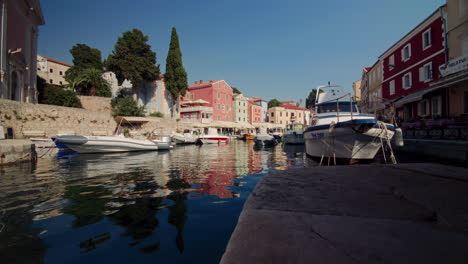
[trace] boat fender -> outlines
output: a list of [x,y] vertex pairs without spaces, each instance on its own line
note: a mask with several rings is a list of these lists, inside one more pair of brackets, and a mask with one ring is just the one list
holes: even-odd
[[394,137],[394,142],[395,146],[399,147],[403,147],[404,146],[404,142],[402,130],[401,128],[397,128],[396,127],[395,132],[393,139]]

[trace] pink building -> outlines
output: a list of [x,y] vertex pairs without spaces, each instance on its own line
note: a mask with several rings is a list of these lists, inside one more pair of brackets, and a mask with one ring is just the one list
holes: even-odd
[[187,118],[189,114],[192,118],[202,119],[207,118],[216,121],[224,121],[233,122],[233,112],[232,107],[233,95],[232,88],[223,80],[204,82],[201,80],[193,85],[189,86],[186,94],[181,101],[181,105],[183,105],[190,101],[197,101],[202,100],[208,102],[203,104],[203,106],[199,105],[195,108],[191,109],[187,112],[187,108],[181,108],[181,118]]
[[44,24],[44,19],[41,10],[39,0],[0,0],[0,28],[1,32],[0,47],[0,98],[33,103],[37,102],[36,72],[38,26]]
[[253,101],[248,101],[248,121],[250,124],[254,123],[258,123],[262,122],[262,106]]

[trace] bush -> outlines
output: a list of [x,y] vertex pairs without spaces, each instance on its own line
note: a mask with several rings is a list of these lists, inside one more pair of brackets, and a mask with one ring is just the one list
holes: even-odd
[[138,107],[137,102],[133,100],[133,98],[129,96],[122,96],[124,97],[119,97],[112,101],[112,112],[114,116],[143,116],[145,115],[145,111],[143,105],[142,107]]
[[156,112],[149,114],[149,116],[154,117],[158,117],[162,118],[165,116],[160,112]]
[[109,88],[101,88],[103,89],[98,89],[96,93],[96,96],[103,97],[112,97],[112,93]]
[[64,106],[69,107],[73,107],[82,108],[81,103],[79,99],[74,92],[70,90],[66,90],[62,87],[55,85],[47,84],[42,99],[43,97],[43,101],[42,103],[53,105]]

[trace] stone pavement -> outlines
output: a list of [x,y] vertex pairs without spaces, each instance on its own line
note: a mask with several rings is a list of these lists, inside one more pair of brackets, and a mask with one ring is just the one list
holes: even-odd
[[363,165],[309,168],[274,172],[266,176],[260,181],[244,206],[221,263],[415,263],[468,263],[468,169],[436,164],[401,164],[397,165]]

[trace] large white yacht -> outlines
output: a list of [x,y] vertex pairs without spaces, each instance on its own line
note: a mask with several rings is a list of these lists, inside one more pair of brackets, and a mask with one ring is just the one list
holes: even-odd
[[360,113],[358,108],[350,93],[343,92],[340,86],[326,85],[317,88],[315,104],[315,114],[311,125],[304,133],[306,152],[309,156],[323,158],[331,158],[351,160],[366,160],[373,159],[381,147],[385,144],[389,143],[395,132],[395,128],[393,125],[379,121],[371,114],[366,114]]

